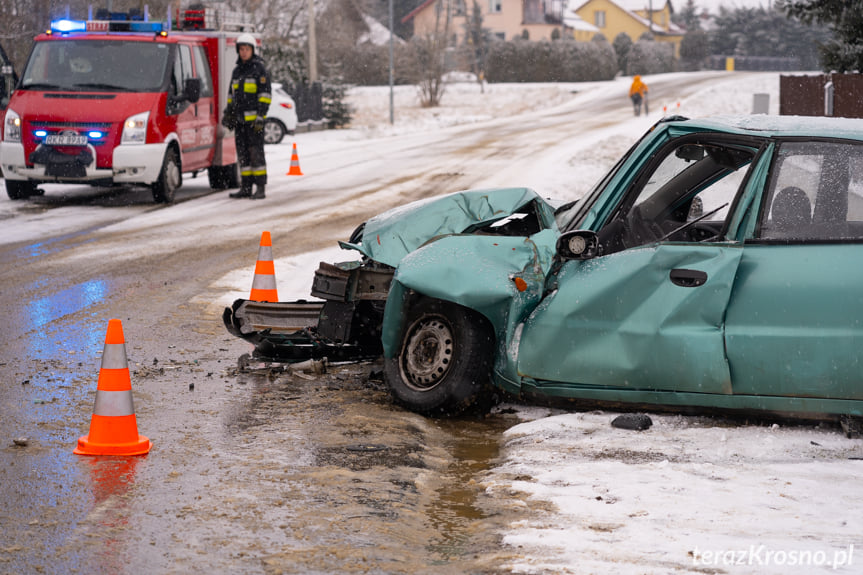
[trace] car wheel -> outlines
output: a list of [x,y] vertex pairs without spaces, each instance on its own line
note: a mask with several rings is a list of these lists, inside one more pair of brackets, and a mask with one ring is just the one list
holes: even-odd
[[221,190],[239,187],[240,177],[237,163],[225,166],[215,166],[208,168],[208,178],[211,189],[217,190]]
[[284,125],[277,119],[268,118],[265,122],[264,127],[264,140],[265,144],[277,144],[282,141],[287,131]]
[[456,415],[468,411],[488,411],[493,397],[490,382],[491,364],[494,345],[493,331],[487,320],[476,312],[453,303],[424,298],[408,310],[399,350],[395,358],[384,358],[384,379],[395,401],[413,411],[424,414]]
[[175,147],[169,147],[165,155],[162,168],[160,172],[158,180],[153,184],[153,192],[154,200],[158,203],[170,203],[174,201],[176,190],[180,188],[182,183],[182,175],[178,155]]
[[8,197],[13,200],[25,199],[31,196],[38,195],[36,184],[27,180],[5,180],[5,184]]

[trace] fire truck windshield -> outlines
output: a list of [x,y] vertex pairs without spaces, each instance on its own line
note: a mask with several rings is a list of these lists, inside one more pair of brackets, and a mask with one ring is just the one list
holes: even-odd
[[91,91],[156,92],[160,90],[166,78],[170,49],[169,45],[149,42],[102,40],[53,40],[36,43],[22,78],[21,88],[72,91]]

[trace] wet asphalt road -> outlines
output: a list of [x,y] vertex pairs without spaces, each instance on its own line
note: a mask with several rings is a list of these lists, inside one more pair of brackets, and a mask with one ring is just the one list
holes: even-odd
[[[331,366],[324,375],[262,367],[239,373],[236,360],[249,346],[227,334],[218,319],[187,305],[166,312],[168,280],[133,281],[119,278],[88,282],[27,304],[16,316],[17,335],[4,330],[4,353],[0,368],[3,385],[0,420],[0,489],[4,503],[0,515],[0,573],[187,573],[192,572],[321,573],[495,572],[499,557],[492,510],[484,508],[475,478],[494,461],[499,432],[508,425],[505,414],[478,421],[440,422],[420,417],[392,406],[374,363]],[[136,457],[79,456],[72,453],[78,437],[88,432],[106,327],[105,317],[119,317],[123,323],[139,432],[154,441],[150,454]],[[128,293],[144,305],[127,308],[105,293]],[[146,277],[145,270],[128,270],[131,277]]]

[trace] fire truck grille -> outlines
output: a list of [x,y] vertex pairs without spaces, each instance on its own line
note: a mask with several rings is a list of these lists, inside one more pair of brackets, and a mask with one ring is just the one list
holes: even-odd
[[77,122],[63,122],[41,121],[31,121],[31,126],[35,128],[56,129],[69,128],[79,130],[91,130],[96,129],[105,131],[111,127],[111,123],[103,122],[89,122],[85,123]]

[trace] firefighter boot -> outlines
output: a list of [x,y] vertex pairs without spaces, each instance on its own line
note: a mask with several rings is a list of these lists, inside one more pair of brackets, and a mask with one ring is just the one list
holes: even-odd
[[256,187],[256,191],[252,196],[251,194],[251,199],[255,200],[260,199],[264,199],[265,197],[265,186],[262,184],[258,184]]
[[243,183],[242,187],[236,192],[228,194],[230,198],[247,198],[252,196],[252,188],[251,184],[247,184]]

